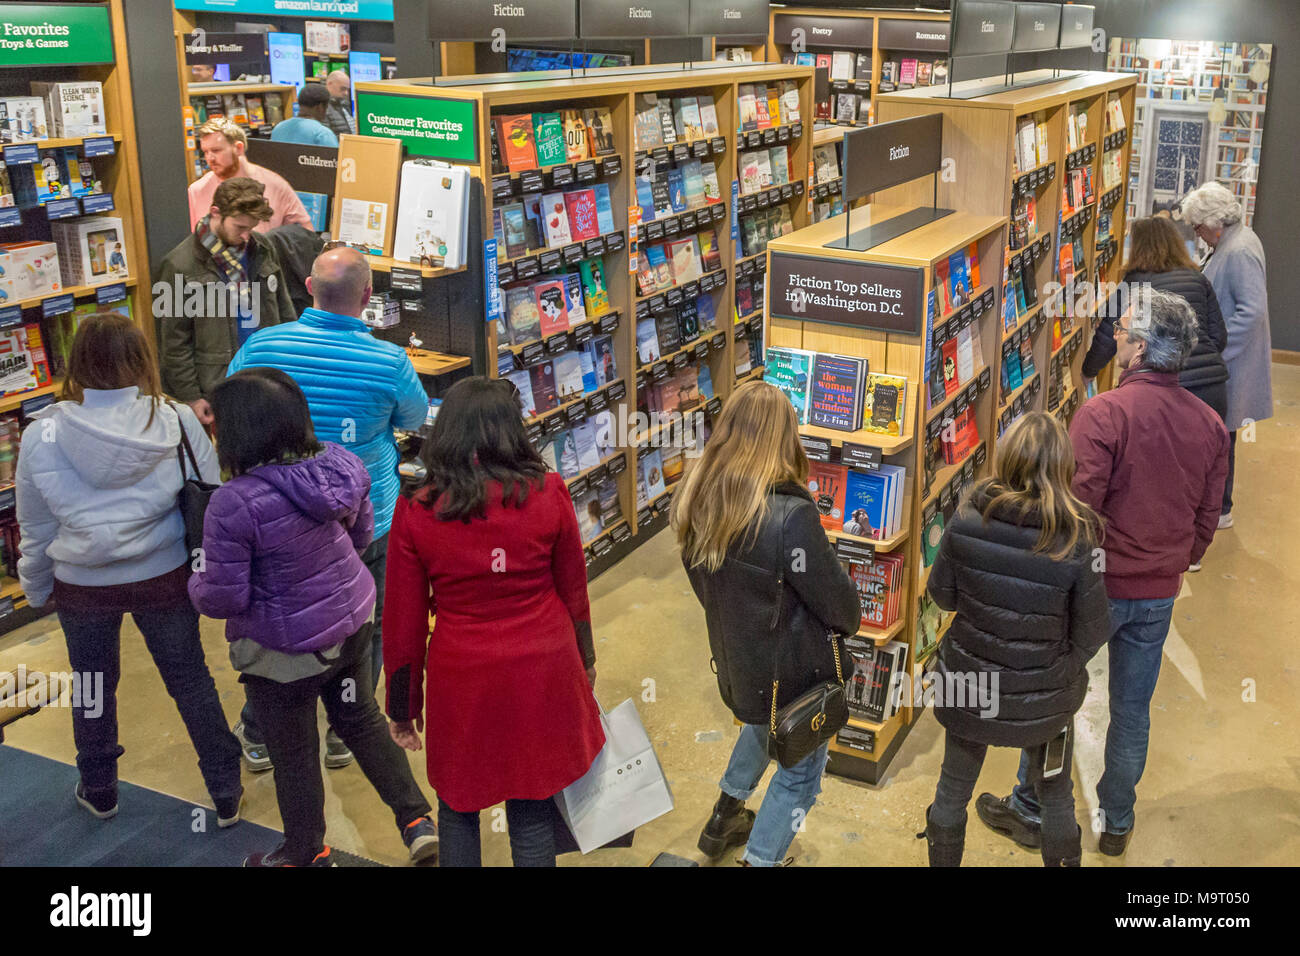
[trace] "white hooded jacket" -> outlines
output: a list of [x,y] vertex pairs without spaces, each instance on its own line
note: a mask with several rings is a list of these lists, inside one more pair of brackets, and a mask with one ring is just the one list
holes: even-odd
[[177,453],[183,423],[204,482],[220,481],[214,448],[188,405],[159,405],[149,423],[152,401],[131,387],[113,390],[85,390],[83,402],[63,401],[38,412],[23,433],[16,478],[17,514],[21,532],[20,585],[33,607],[47,603],[55,580],[83,586],[105,586],[141,581],[170,572],[188,560],[184,542],[184,527],[177,500],[183,481]]

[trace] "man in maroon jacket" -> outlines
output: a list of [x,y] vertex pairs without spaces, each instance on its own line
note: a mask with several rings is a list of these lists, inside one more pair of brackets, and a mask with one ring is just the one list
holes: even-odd
[[[1098,556],[1108,593],[1113,632],[1109,643],[1109,723],[1105,752],[1105,768],[1097,790],[1105,828],[1099,839],[1099,851],[1114,857],[1123,854],[1134,824],[1135,788],[1143,772],[1148,747],[1149,711],[1182,572],[1200,562],[1215,533],[1227,471],[1229,435],[1211,407],[1178,385],[1178,373],[1196,341],[1196,317],[1182,296],[1147,290],[1115,324],[1119,386],[1083,404],[1069,428],[1077,464],[1072,490],[1105,519],[1104,542]],[[977,812],[987,825],[1029,847],[1040,845],[1039,806],[1022,759],[1019,786],[1001,800],[985,792],[977,801]]]

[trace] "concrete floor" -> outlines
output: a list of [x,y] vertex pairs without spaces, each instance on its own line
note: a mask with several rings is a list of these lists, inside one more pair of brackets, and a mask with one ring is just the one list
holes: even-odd
[[[1087,866],[1295,865],[1300,862],[1300,672],[1293,654],[1300,608],[1295,540],[1300,539],[1296,469],[1300,451],[1300,367],[1274,366],[1276,416],[1258,426],[1257,441],[1238,445],[1236,528],[1220,533],[1199,574],[1188,576],[1178,603],[1152,708],[1152,746],[1139,793],[1137,828],[1127,855],[1119,861],[1097,855],[1088,822],[1095,807],[1106,722],[1106,652],[1093,660],[1091,692],[1078,724],[1074,777]],[[597,692],[608,707],[634,697],[671,782],[677,809],[639,831],[635,848],[561,858],[565,865],[643,865],[663,850],[702,861],[694,842],[714,800],[736,728],[719,699],[710,667],[702,613],[689,588],[669,533],[663,532],[591,586],[599,658]],[[881,786],[872,787],[828,776],[820,799],[791,850],[798,865],[925,865],[925,843],[914,839],[933,791],[942,755],[941,730],[929,712],[918,721]],[[132,624],[123,633],[123,681],[119,699],[124,779],[206,805],[207,798],[183,727]],[[355,765],[326,773],[329,840],[334,846],[397,866],[407,859],[388,812]],[[63,670],[69,665],[55,617],[50,617],[0,638],[0,668]],[[53,709],[14,724],[9,744],[71,763],[75,757],[68,711]],[[1039,866],[1039,857],[985,831],[972,812],[965,862],[969,865]],[[204,644],[228,715],[234,721],[242,700],[218,622],[203,621]],[[279,828],[271,774],[245,774],[248,819]],[[1005,793],[1015,774],[1017,752],[994,749],[986,764],[979,788]],[[498,810],[483,815],[484,863],[508,866],[510,853]],[[50,813],[79,813],[69,793],[50,793]],[[421,755],[412,755],[412,769],[427,791]]]

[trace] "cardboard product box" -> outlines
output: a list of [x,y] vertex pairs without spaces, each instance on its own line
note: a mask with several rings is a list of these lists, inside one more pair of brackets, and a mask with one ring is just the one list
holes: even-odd
[[404,262],[424,262],[436,267],[461,268],[466,264],[468,216],[469,168],[425,160],[407,160],[402,165],[393,257]]
[[28,140],[49,138],[44,99],[37,96],[19,96],[15,97],[0,97],[0,142],[9,143]]
[[32,81],[32,94],[43,98],[53,135],[64,137],[74,137],[107,134],[102,86],[99,81],[50,82]]
[[51,222],[51,230],[62,264],[64,281],[68,285],[97,285],[120,281],[128,277],[130,272],[126,252],[126,241],[121,219],[114,217],[92,217],[63,222]]
[[22,325],[0,330],[0,393],[7,395],[32,389],[37,387],[38,381],[32,354],[28,346],[26,329]]
[[8,255],[7,267],[14,284],[15,298],[26,299],[57,294],[63,291],[64,286],[60,271],[60,261],[56,245],[52,242],[30,241],[6,244],[1,247]]
[[0,308],[7,306],[18,298],[15,287],[14,278],[11,272],[13,267],[11,257],[7,250],[0,248]]
[[14,165],[9,167],[9,175],[16,205],[21,208],[32,208],[54,199],[69,198],[72,194],[65,178],[65,170],[60,160],[61,156],[60,150],[41,150],[39,163]]
[[399,301],[385,293],[372,295],[361,317],[364,323],[372,328],[389,328],[399,324],[401,310]]

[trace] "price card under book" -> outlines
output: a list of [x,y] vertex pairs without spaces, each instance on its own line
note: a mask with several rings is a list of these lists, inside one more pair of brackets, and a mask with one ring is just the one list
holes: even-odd
[[390,289],[395,292],[406,292],[421,293],[423,289],[423,279],[421,271],[394,266],[391,271],[390,280]]
[[878,470],[882,462],[882,450],[878,448],[849,442],[844,442],[841,449],[841,463],[847,467],[860,470],[873,471]]
[[840,560],[863,564],[872,564],[875,559],[875,546],[870,543],[853,539],[837,537],[834,542],[836,555]]
[[830,462],[830,441],[807,435],[799,435],[800,441],[808,458],[815,461]]

